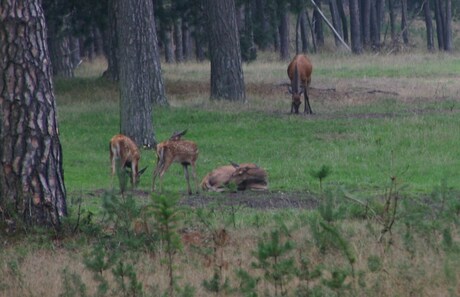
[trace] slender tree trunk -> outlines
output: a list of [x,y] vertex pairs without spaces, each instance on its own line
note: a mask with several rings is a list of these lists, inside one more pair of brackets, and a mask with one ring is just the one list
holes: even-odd
[[118,36],[119,69],[120,107],[121,133],[126,135],[133,139],[138,146],[154,147],[155,141],[152,119],[152,105],[167,105],[162,77],[153,10],[153,4],[151,0],[133,1],[118,0],[117,21]]
[[396,18],[395,14],[394,1],[396,0],[388,0],[389,6],[390,25],[391,36],[391,40],[394,47],[397,43],[396,28]]
[[[332,22],[333,26],[335,29],[340,35],[343,39],[342,25],[341,27],[340,16],[339,14],[337,0],[329,0],[329,6],[331,14]],[[335,35],[334,34],[336,48],[337,47],[342,47],[342,44],[339,38]]]
[[304,8],[300,13],[300,32],[302,47],[302,52],[304,53],[308,53],[309,51],[308,32],[307,10]]
[[452,20],[452,4],[451,0],[446,0],[445,15],[445,24],[444,29],[445,27],[445,33],[444,37],[445,43],[444,50],[449,52],[453,50],[453,41]]
[[342,33],[344,41],[348,44],[349,43],[348,26],[347,22],[348,23],[345,12],[343,2],[343,0],[338,0],[337,4],[338,6],[338,10],[342,26]]
[[236,11],[234,0],[205,0],[205,10],[208,16],[209,47],[211,62],[211,98],[245,102],[246,101],[239,39],[235,13]]
[[434,50],[434,40],[433,33],[432,16],[430,8],[429,1],[427,0],[424,4],[424,12],[426,28],[427,47],[428,51],[433,52]]
[[70,39],[70,46],[71,58],[72,64],[74,69],[79,66],[82,61],[80,51],[79,39],[73,36],[71,36]]
[[[318,10],[315,8],[313,12],[313,16],[312,20],[314,27],[316,46],[320,47],[320,48],[324,46],[324,38],[323,25],[322,18]],[[321,4],[322,0],[319,0],[315,1],[319,9],[322,9]]]
[[445,32],[444,28],[443,15],[441,5],[441,0],[434,0],[435,6],[435,17],[437,34],[438,46],[439,49],[442,50],[444,49],[444,32]]
[[378,9],[377,5],[376,0],[371,0],[371,21],[370,19],[371,25],[371,38],[372,46],[373,50],[379,50],[380,48],[380,22],[378,13]]
[[180,63],[184,61],[183,43],[182,42],[183,38],[182,33],[182,21],[179,17],[174,23],[174,35],[175,55],[175,59],[177,63]]
[[67,214],[66,197],[62,164],[62,150],[59,138],[56,111],[56,102],[54,97],[49,54],[46,42],[46,29],[44,14],[39,0],[4,0],[0,6],[0,122],[0,206],[3,211],[3,218],[11,220],[22,220],[25,224],[60,227],[62,217]]
[[401,0],[401,28],[402,38],[405,45],[409,45],[408,32],[407,11],[407,0]]
[[104,31],[105,39],[104,37],[105,50],[104,50],[108,65],[107,70],[103,73],[103,77],[104,77],[111,81],[118,81],[119,77],[118,60],[118,56],[117,49],[118,45],[117,28],[117,21],[116,16],[118,13],[118,7],[117,0],[108,0],[108,29]]
[[191,33],[189,24],[185,19],[182,23],[182,44],[184,56],[184,60],[186,61],[190,61],[192,59],[193,55],[193,46]]
[[352,51],[355,54],[361,54],[363,50],[362,41],[361,42],[360,20],[358,0],[349,0],[350,18],[351,45]]
[[362,42],[365,48],[368,49],[370,45],[371,27],[371,4],[370,0],[361,0],[362,5],[361,6],[361,26],[362,38]]
[[168,28],[164,28],[164,36],[163,43],[165,58],[165,62],[168,63],[174,63],[175,61],[174,54],[174,50],[173,35],[172,30],[170,26],[166,27]]
[[286,61],[290,60],[289,47],[290,42],[289,33],[289,26],[290,22],[289,13],[286,4],[285,4],[280,8],[279,12],[280,16],[279,32],[280,40],[280,56],[281,60]]

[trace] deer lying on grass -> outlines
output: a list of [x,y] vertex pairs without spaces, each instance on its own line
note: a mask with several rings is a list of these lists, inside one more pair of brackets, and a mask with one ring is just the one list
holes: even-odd
[[155,180],[158,175],[160,179],[160,192],[162,187],[162,177],[169,167],[174,162],[181,163],[184,169],[184,172],[187,183],[189,196],[192,194],[190,184],[188,166],[192,165],[192,172],[195,183],[195,189],[198,193],[198,186],[196,174],[196,166],[195,164],[198,157],[198,150],[197,146],[194,142],[180,139],[185,134],[187,130],[180,132],[176,132],[166,141],[159,143],[156,148],[157,160],[157,164],[153,174],[152,192],[155,190]]
[[309,102],[308,92],[308,88],[311,82],[311,76],[313,67],[311,62],[309,58],[305,55],[296,55],[290,63],[287,69],[288,75],[291,81],[291,86],[289,87],[289,91],[292,95],[291,109],[291,113],[295,112],[297,115],[299,112],[299,107],[301,103],[301,96],[304,92],[304,113],[311,114],[313,113]]
[[[140,170],[138,168],[140,157],[140,152],[137,146],[131,138],[121,134],[119,134],[112,137],[109,144],[110,158],[111,164],[112,182],[113,184],[113,178],[116,172],[123,175],[122,169],[129,173],[128,168],[132,169],[131,170],[130,175],[130,181],[133,188],[137,186],[139,182],[141,176],[147,168],[147,166]],[[124,182],[120,180],[121,190],[122,194],[124,191]]]
[[235,184],[240,191],[248,189],[255,190],[267,190],[268,186],[267,175],[264,169],[261,168],[255,164],[251,163],[236,164],[232,162],[231,165],[226,165],[215,169],[206,175],[201,182],[201,186],[203,190],[218,192],[225,191],[230,184]]

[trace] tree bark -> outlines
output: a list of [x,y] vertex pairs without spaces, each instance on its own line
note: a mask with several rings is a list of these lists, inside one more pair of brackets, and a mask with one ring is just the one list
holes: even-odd
[[390,25],[391,36],[391,40],[394,47],[397,43],[396,28],[396,18],[395,14],[394,1],[396,0],[388,0],[389,6]]
[[308,23],[307,19],[308,13],[306,9],[304,7],[300,13],[300,32],[302,47],[302,52],[304,53],[308,53],[309,51],[308,32]]
[[444,40],[444,33],[445,31],[444,26],[444,22],[443,20],[444,18],[442,10],[441,0],[434,0],[435,6],[435,17],[437,34],[438,46],[439,50],[444,50],[445,45]]
[[152,105],[167,105],[165,94],[157,43],[153,10],[153,4],[151,0],[133,1],[118,0],[117,21],[117,30],[119,62],[120,113],[121,127],[121,133],[131,137],[138,146],[154,147],[155,141],[152,119]]
[[426,28],[427,48],[430,52],[434,51],[434,40],[433,33],[432,16],[429,1],[427,1],[429,0],[425,1],[423,9],[424,9],[424,13]]
[[349,0],[350,20],[351,43],[352,52],[355,54],[361,54],[363,50],[362,41],[361,42],[360,18],[359,11],[358,0]]
[[245,102],[246,100],[239,39],[235,14],[236,10],[234,0],[204,0],[205,8],[208,18],[209,48],[211,63],[211,98]]
[[[323,23],[322,18],[318,10],[315,8],[313,12],[312,22],[314,26],[315,38],[316,42],[316,46],[320,48],[324,46],[324,40]],[[320,10],[321,8],[322,10],[321,4],[322,0],[317,0],[316,3]]]
[[408,32],[407,11],[407,0],[401,0],[401,28],[402,38],[405,45],[409,45]]
[[347,20],[343,4],[343,0],[338,0],[337,5],[340,18],[342,25],[342,32],[343,38],[346,43],[349,43],[349,39],[348,30]]
[[370,45],[371,27],[371,4],[370,0],[361,0],[362,5],[361,6],[361,24],[362,40],[363,46],[367,49],[368,49]]
[[453,50],[453,41],[452,20],[452,4],[451,0],[446,0],[445,20],[445,24],[444,29],[445,27],[445,33],[444,37],[445,43],[444,50],[449,52]]
[[174,35],[175,55],[175,61],[178,63],[182,63],[184,60],[183,44],[182,42],[183,38],[182,33],[182,22],[181,18],[178,18],[178,19],[174,21]]
[[0,205],[4,214],[3,218],[12,219],[22,219],[25,224],[60,227],[62,216],[67,215],[66,196],[62,164],[62,149],[60,144],[56,114],[56,104],[53,89],[51,70],[48,48],[46,42],[46,26],[40,0],[4,0],[0,6],[0,86],[0,140]]
[[[340,35],[343,39],[342,23],[340,21],[340,16],[339,14],[337,0],[329,0],[329,6],[331,14],[332,22],[333,26],[335,29]],[[336,47],[342,47],[342,44],[339,38],[335,35],[334,34],[335,43]]]
[[105,39],[104,37],[105,50],[104,50],[108,65],[107,70],[103,73],[103,77],[104,77],[111,81],[119,81],[118,57],[117,50],[118,45],[117,28],[117,19],[116,19],[118,7],[117,0],[108,0],[108,29],[104,31]]
[[287,4],[282,4],[282,5],[279,9],[280,22],[279,26],[280,46],[280,56],[281,60],[286,61],[290,60],[289,47],[290,41],[289,34],[290,36],[289,30],[290,22],[289,13],[287,8]]

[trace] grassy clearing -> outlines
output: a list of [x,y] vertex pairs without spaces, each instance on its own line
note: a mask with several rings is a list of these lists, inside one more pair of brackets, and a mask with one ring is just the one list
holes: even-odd
[[[317,93],[311,99],[316,115],[309,117],[289,115],[289,98],[284,87],[277,87],[278,82],[286,81],[284,63],[253,63],[245,66],[245,78],[248,85],[248,103],[244,105],[209,101],[207,81],[209,75],[208,64],[163,65],[168,94],[172,107],[154,110],[154,122],[157,139],[164,140],[175,130],[188,128],[187,138],[197,142],[200,149],[198,172],[200,178],[214,168],[229,162],[255,162],[269,170],[270,188],[275,191],[300,190],[318,191],[317,182],[309,173],[325,165],[331,167],[333,173],[327,180],[355,190],[367,192],[371,189],[385,188],[390,175],[396,175],[416,193],[428,193],[445,178],[451,187],[460,188],[459,164],[460,144],[459,133],[458,98],[446,83],[442,96],[437,96],[439,85],[449,78],[456,67],[460,69],[456,58],[438,55],[422,56],[396,56],[386,57],[314,56],[315,66],[314,87],[327,84],[337,89],[333,97],[326,93]],[[107,141],[119,130],[118,94],[115,86],[95,77],[102,71],[93,69],[94,64],[86,64],[80,69],[81,77],[70,81],[57,81],[56,86],[61,136],[63,145],[66,184],[70,193],[110,187]],[[429,70],[436,79],[424,82],[423,91],[416,85],[417,93],[425,92],[425,97],[396,96],[389,94],[374,96],[361,90],[369,85],[369,89],[394,90],[393,85],[375,85],[375,81],[389,79],[387,69],[400,73],[402,78],[412,73],[405,87],[410,88],[413,77],[423,76],[427,69],[425,61],[429,61]],[[184,190],[181,166],[174,166],[165,176],[165,185],[172,191]],[[153,151],[143,151],[142,166],[149,165],[149,170],[153,170],[155,160]],[[340,93],[341,85],[334,80],[341,77],[356,78],[357,83],[348,85],[345,92]],[[150,178],[143,178],[140,189],[149,190],[151,182]],[[368,85],[361,82],[362,78],[368,78]]]
[[[460,137],[459,96],[455,76],[460,68],[457,56],[420,54],[395,56],[312,56],[315,67],[310,100],[315,116],[290,116],[290,99],[281,83],[286,82],[286,63],[272,61],[252,63],[244,66],[248,102],[243,105],[209,100],[209,64],[162,65],[170,107],[154,110],[154,128],[158,140],[167,139],[173,131],[188,128],[187,138],[197,142],[200,152],[197,167],[200,178],[214,168],[232,161],[257,163],[268,170],[271,191],[319,197],[319,206],[317,210],[285,209],[259,211],[242,207],[225,207],[217,203],[202,209],[184,208],[174,217],[180,220],[171,228],[176,231],[183,249],[173,252],[178,296],[280,296],[283,289],[287,296],[456,296],[460,295],[459,244]],[[82,64],[75,79],[55,83],[70,216],[59,236],[36,230],[23,236],[0,238],[0,296],[164,296],[168,288],[167,264],[168,246],[157,225],[159,219],[150,210],[154,204],[149,198],[120,199],[106,192],[112,187],[109,171],[108,140],[120,130],[117,86],[98,78],[106,66],[103,61]],[[181,167],[173,165],[164,178],[165,193],[171,198],[184,195],[186,187]],[[268,250],[283,250],[278,259],[288,268],[281,274],[287,276],[282,285],[263,276],[274,275],[284,267],[269,266],[276,261],[270,257],[263,263],[262,256]],[[385,233],[382,242],[378,242],[385,222],[392,219],[383,202],[387,196],[399,202],[392,234]],[[149,192],[155,160],[153,151],[143,151],[141,166],[149,165],[149,173],[141,180],[140,189]],[[311,175],[325,164],[332,170],[320,191],[318,180]],[[278,232],[280,246],[274,249],[270,236]],[[237,277],[238,268],[248,272],[246,278]],[[354,203],[351,199],[360,199],[366,206]],[[105,279],[108,290],[99,288]],[[186,290],[187,286],[194,287],[194,295]],[[83,211],[78,214],[80,197]],[[396,185],[391,183],[391,177],[396,177]],[[204,280],[212,284],[206,288]]]

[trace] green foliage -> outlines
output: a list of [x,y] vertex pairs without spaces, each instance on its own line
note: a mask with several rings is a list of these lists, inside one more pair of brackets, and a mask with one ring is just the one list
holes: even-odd
[[111,268],[116,261],[117,257],[107,255],[104,247],[102,244],[98,244],[93,247],[92,251],[84,257],[83,261],[87,269],[93,272],[93,279],[98,283],[97,292],[97,296],[106,296],[109,292],[109,283],[104,275],[104,272]]
[[142,284],[138,281],[134,266],[131,264],[126,264],[122,261],[118,261],[117,265],[112,269],[112,273],[115,278],[116,282],[118,286],[117,292],[121,292],[122,296],[127,297],[143,296]]
[[242,269],[239,269],[236,271],[236,275],[239,281],[239,285],[236,291],[240,293],[240,296],[249,297],[256,297],[258,296],[257,291],[257,285],[259,281],[258,277],[251,276],[248,272]]
[[253,262],[252,266],[257,269],[261,269],[264,274],[264,279],[273,285],[275,289],[275,295],[277,295],[279,290],[282,295],[286,294],[286,286],[295,274],[294,258],[288,254],[294,249],[294,242],[286,239],[281,234],[280,230],[274,230],[269,233],[271,234],[264,233],[263,238],[259,240],[257,250],[252,253],[256,258],[258,262]]
[[209,292],[214,293],[218,296],[221,292],[225,292],[230,290],[230,283],[228,278],[225,278],[225,280],[222,280],[222,274],[219,270],[215,270],[211,279],[209,280],[204,280],[202,283],[203,287]]
[[65,268],[62,273],[63,277],[63,292],[59,294],[59,297],[84,297],[88,296],[87,291],[86,285],[84,283],[81,278],[81,276],[74,272],[69,271],[69,269]]
[[159,233],[160,239],[164,245],[167,258],[168,278],[169,278],[168,295],[171,297],[174,295],[175,280],[176,278],[174,274],[174,256],[176,252],[182,249],[182,246],[178,232],[177,234],[178,224],[181,222],[182,218],[180,210],[177,205],[178,200],[178,196],[173,196],[157,195],[159,196],[152,195],[152,207],[153,215],[156,220],[156,229]]
[[367,262],[368,269],[372,272],[377,272],[381,270],[383,265],[380,257],[379,257],[375,255],[372,255],[368,257]]
[[313,178],[315,178],[319,180],[320,189],[321,193],[323,189],[322,187],[322,183],[324,179],[330,175],[331,171],[330,167],[325,165],[322,165],[320,169],[316,171],[314,170],[311,171],[310,174]]

